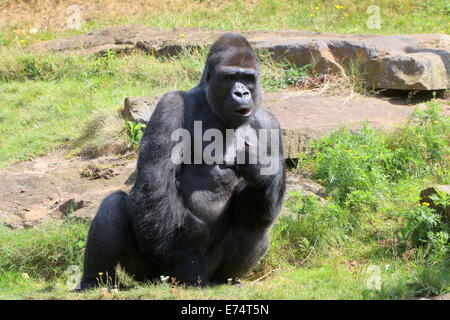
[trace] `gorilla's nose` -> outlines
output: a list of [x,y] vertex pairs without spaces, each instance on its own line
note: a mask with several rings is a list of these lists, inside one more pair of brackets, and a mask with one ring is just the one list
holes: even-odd
[[232,91],[233,92],[232,95],[233,99],[240,104],[248,104],[251,98],[251,94],[247,87],[241,83],[237,82],[239,83],[236,83]]

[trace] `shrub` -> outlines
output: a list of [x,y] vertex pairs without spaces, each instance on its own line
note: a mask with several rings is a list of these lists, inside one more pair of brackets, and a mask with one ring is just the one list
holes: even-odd
[[369,128],[366,123],[361,129],[353,132],[346,128],[342,128],[328,136],[317,140],[312,146],[315,153],[316,165],[314,177],[321,180],[324,184],[335,196],[338,201],[346,201],[348,194],[358,190],[365,191],[370,190],[375,187],[382,188],[387,181],[386,179],[385,164],[391,156],[391,151],[386,147],[384,137],[378,132]]

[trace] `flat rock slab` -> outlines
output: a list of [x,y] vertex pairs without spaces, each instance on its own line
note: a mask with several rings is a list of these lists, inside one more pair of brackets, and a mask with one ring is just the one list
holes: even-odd
[[288,158],[297,158],[299,153],[308,151],[307,143],[310,139],[321,137],[334,131],[340,127],[345,126],[352,130],[361,128],[364,122],[368,123],[370,127],[386,131],[391,130],[400,124],[406,122],[415,107],[397,105],[387,100],[358,96],[351,99],[340,97],[326,97],[313,92],[303,92],[269,94],[265,96],[264,108],[276,116],[283,130],[285,155]]
[[[299,31],[248,31],[240,33],[249,40],[256,50],[269,52],[271,57],[278,61],[287,60],[299,66],[310,64],[317,73],[337,72],[342,73],[354,66],[361,74],[369,87],[392,89],[417,90],[442,90],[450,88],[450,36],[443,34],[426,34],[392,35],[383,36],[377,35],[342,34]],[[191,28],[164,30],[138,25],[126,25],[92,31],[86,34],[42,42],[31,46],[30,50],[37,52],[46,51],[72,52],[79,54],[95,54],[111,50],[118,52],[127,52],[137,49],[156,55],[173,56],[186,49],[208,45],[226,31]]]
[[[351,129],[359,129],[365,120],[371,127],[385,131],[393,129],[399,124],[404,123],[409,117],[415,107],[400,105],[398,101],[390,99],[382,99],[373,97],[357,96],[352,98],[323,96],[314,91],[306,90],[304,91],[290,91],[264,94],[263,107],[276,116],[280,122],[282,128],[285,157],[290,158],[297,158],[299,153],[308,150],[307,144],[309,140],[328,134],[344,125]],[[149,119],[158,100],[157,98],[143,97],[125,98],[123,114],[130,120],[143,123]],[[446,112],[450,115],[448,106]]]

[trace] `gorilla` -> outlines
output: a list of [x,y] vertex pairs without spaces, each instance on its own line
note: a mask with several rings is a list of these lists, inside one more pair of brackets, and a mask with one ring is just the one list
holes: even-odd
[[[248,41],[238,34],[226,33],[218,38],[209,50],[205,67],[198,85],[188,92],[176,91],[165,94],[158,103],[143,135],[138,156],[136,181],[129,193],[119,191],[111,194],[104,199],[91,224],[88,234],[84,260],[84,273],[78,288],[82,290],[97,286],[99,282],[108,283],[116,281],[116,269],[118,265],[138,281],[154,281],[163,276],[174,277],[177,282],[195,286],[222,283],[235,279],[250,270],[265,255],[269,242],[268,233],[280,211],[285,191],[285,169],[279,123],[274,116],[260,107],[262,98],[258,60]],[[212,129],[226,137],[228,130],[243,131],[245,136],[243,144],[236,146],[235,154],[222,154],[218,148],[212,153],[215,159],[227,158],[233,161],[211,162],[201,157],[193,162],[185,161],[174,161],[173,153],[178,143],[171,135],[179,128],[195,136],[196,123],[201,123],[201,134]],[[188,141],[182,151],[183,159],[189,160],[193,153],[206,151],[206,142],[191,137],[192,141]],[[248,160],[256,151],[265,149],[276,165],[272,172],[264,174],[263,169],[269,165],[258,158],[254,161],[236,161],[240,159]],[[260,139],[261,129],[278,133],[275,138]],[[257,142],[248,140],[248,130],[254,130],[258,136]],[[233,143],[223,142],[224,148],[237,144],[237,138]],[[223,143],[215,136],[216,146]],[[272,139],[278,147],[273,148]]]

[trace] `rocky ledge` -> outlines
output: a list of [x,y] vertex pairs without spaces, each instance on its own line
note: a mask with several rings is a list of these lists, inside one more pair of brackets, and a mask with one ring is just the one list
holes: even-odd
[[[443,34],[425,34],[391,35],[382,36],[378,35],[343,34],[300,31],[252,31],[241,33],[250,41],[256,50],[268,52],[272,58],[278,61],[287,60],[299,66],[310,64],[318,74],[330,72],[342,73],[351,68],[361,73],[369,87],[374,88],[412,90],[444,90],[449,88],[450,62],[450,36]],[[123,53],[139,50],[156,55],[173,56],[185,49],[209,45],[217,36],[225,32],[204,29],[188,28],[164,30],[138,25],[125,25],[92,31],[86,34],[37,43],[31,46],[30,50],[37,52],[48,51],[82,54],[96,54],[111,50]]]

